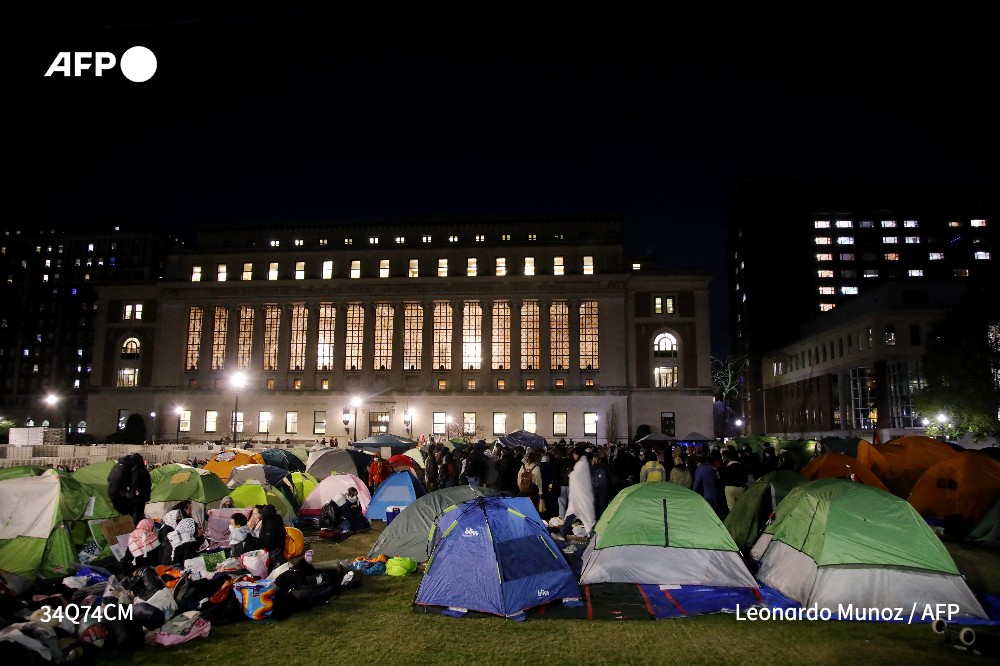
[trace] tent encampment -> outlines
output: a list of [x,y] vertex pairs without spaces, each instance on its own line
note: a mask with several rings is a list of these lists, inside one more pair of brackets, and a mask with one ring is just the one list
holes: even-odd
[[526,498],[479,497],[462,503],[439,518],[432,537],[434,545],[414,601],[415,606],[429,611],[443,609],[444,614],[458,616],[474,611],[519,620],[525,618],[524,610],[555,601],[580,599],[581,591],[567,562],[540,519],[518,509]]
[[1000,462],[972,450],[958,452],[931,467],[918,479],[908,499],[917,512],[925,517],[943,519],[959,516],[964,528],[968,529],[976,525],[1000,496]]
[[367,478],[367,472],[371,459],[370,455],[355,449],[326,448],[310,451],[306,467],[306,471],[320,481],[333,473],[346,474],[353,474],[362,478]]
[[905,499],[909,496],[921,475],[932,466],[955,455],[956,451],[946,444],[932,438],[921,436],[906,436],[893,439],[883,444],[875,445],[864,440],[858,447],[857,460],[867,465],[872,472],[882,480],[889,491],[896,495]]
[[370,520],[386,520],[386,514],[392,507],[404,508],[427,493],[425,486],[412,472],[405,470],[394,472],[379,485],[365,511],[366,517]]
[[700,494],[674,483],[642,483],[625,488],[615,496],[595,526],[595,534],[584,552],[580,584],[621,583],[675,585],[696,585],[710,587],[757,587],[756,582],[746,566],[733,539],[713,509]]
[[766,525],[768,519],[791,489],[806,482],[804,476],[789,470],[778,470],[764,475],[751,484],[739,499],[724,520],[724,524],[738,546],[743,553],[747,554]]
[[337,500],[339,495],[344,495],[351,486],[357,489],[362,509],[366,511],[372,498],[367,485],[357,475],[347,473],[345,474],[335,474],[327,477],[318,483],[307,496],[299,511],[299,516],[320,516],[323,507],[329,502]]
[[826,609],[836,618],[840,607],[869,608],[922,608],[939,604],[958,604],[957,617],[986,617],[984,610],[966,583],[944,545],[910,504],[886,491],[867,485],[832,478],[810,482],[794,488],[779,505],[774,523],[767,527],[751,551],[751,557],[759,563],[758,580],[805,606]]
[[243,465],[252,464],[264,464],[264,460],[261,454],[241,449],[231,448],[223,451],[215,455],[205,463],[204,469],[214,473],[225,482],[227,481],[232,468]]
[[388,557],[403,556],[418,562],[426,561],[429,555],[430,544],[428,537],[436,519],[449,507],[457,505],[479,496],[492,496],[500,493],[484,487],[461,485],[430,492],[417,499],[407,507],[385,527],[368,553],[369,560],[383,553]]
[[151,471],[152,488],[149,501],[145,508],[145,515],[155,520],[160,519],[178,502],[184,500],[192,500],[192,516],[198,524],[204,524],[206,510],[219,507],[221,500],[231,491],[218,476],[208,470],[179,464],[167,464]]
[[826,453],[815,457],[801,469],[800,473],[805,479],[810,481],[829,478],[852,479],[862,484],[872,486],[889,492],[884,483],[865,465],[861,463],[856,459],[841,453]]

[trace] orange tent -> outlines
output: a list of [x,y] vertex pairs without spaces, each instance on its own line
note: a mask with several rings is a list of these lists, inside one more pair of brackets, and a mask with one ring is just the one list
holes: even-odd
[[903,436],[879,445],[873,445],[864,440],[859,444],[857,457],[858,461],[864,463],[883,481],[890,492],[904,499],[908,497],[917,481],[927,469],[938,463],[955,455],[956,451],[948,445],[938,440],[923,436]]
[[941,519],[956,515],[961,516],[967,526],[972,526],[979,522],[985,513],[1000,495],[1000,463],[987,456],[974,451],[962,451],[938,463],[926,471],[917,482],[909,498],[909,502],[922,515]]
[[853,457],[838,453],[827,453],[814,458],[799,472],[808,481],[830,478],[841,478],[850,479],[853,473],[858,482],[879,488],[883,490],[888,490],[881,480],[866,466]]
[[205,469],[214,473],[221,478],[224,482],[228,481],[231,471],[235,467],[250,464],[264,464],[264,460],[260,454],[242,449],[234,448],[228,449],[213,456],[204,466]]

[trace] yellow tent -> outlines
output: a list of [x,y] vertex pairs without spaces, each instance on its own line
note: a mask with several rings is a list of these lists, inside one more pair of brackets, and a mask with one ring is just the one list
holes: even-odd
[[231,471],[234,467],[251,464],[264,464],[264,460],[260,454],[242,449],[232,448],[219,453],[212,457],[204,466],[205,469],[214,473],[221,478],[224,482],[228,480]]

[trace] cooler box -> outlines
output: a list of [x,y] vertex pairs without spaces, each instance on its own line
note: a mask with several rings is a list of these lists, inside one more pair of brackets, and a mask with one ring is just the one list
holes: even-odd
[[386,517],[385,519],[386,525],[390,524],[395,517],[398,516],[402,508],[403,507],[388,507],[386,513]]

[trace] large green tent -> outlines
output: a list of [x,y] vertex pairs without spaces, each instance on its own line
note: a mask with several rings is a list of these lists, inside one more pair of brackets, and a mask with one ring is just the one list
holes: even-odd
[[169,464],[154,469],[151,473],[152,485],[151,495],[145,511],[146,516],[155,519],[160,519],[178,502],[184,500],[192,500],[192,516],[198,524],[204,525],[206,510],[218,507],[225,496],[229,494],[229,490],[224,481],[215,474],[205,469],[178,464]]
[[38,576],[47,577],[64,576],[72,572],[72,566],[79,562],[77,552],[82,545],[93,539],[86,523],[116,515],[108,502],[102,504],[96,500],[93,489],[76,481],[68,474],[51,469],[37,476],[31,467],[8,472],[0,483],[0,572],[12,574],[29,581]]
[[741,551],[748,553],[765,525],[767,520],[791,489],[806,482],[805,478],[795,472],[787,470],[778,470],[764,475],[752,484],[738,500],[723,522]]
[[291,524],[297,521],[293,507],[289,502],[280,492],[276,492],[271,486],[265,485],[251,479],[229,492],[235,508],[248,508],[259,505],[269,504],[275,507],[285,523]]
[[580,584],[603,583],[621,583],[731,587],[757,587],[756,582],[744,563],[734,541],[712,508],[701,495],[679,485],[667,482],[635,484],[620,491],[605,510],[595,527],[595,534],[584,553]]
[[79,482],[92,486],[108,488],[108,476],[117,463],[117,460],[111,459],[82,466],[72,473],[72,477]]
[[855,608],[907,608],[949,603],[959,605],[958,617],[987,617],[982,607],[966,583],[944,545],[909,503],[881,489],[843,479],[830,478],[810,482],[792,489],[778,507],[775,520],[752,548],[751,556],[760,563],[758,579],[805,606],[826,609],[836,616],[839,608],[851,605]]

